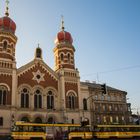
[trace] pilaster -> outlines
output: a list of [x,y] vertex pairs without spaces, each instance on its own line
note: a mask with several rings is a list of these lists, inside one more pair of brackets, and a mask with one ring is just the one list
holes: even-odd
[[16,107],[17,105],[17,95],[16,97],[17,93],[17,75],[16,62],[13,62],[12,76],[12,96],[10,97],[12,97],[11,101],[12,101],[11,105],[13,106],[11,107]]

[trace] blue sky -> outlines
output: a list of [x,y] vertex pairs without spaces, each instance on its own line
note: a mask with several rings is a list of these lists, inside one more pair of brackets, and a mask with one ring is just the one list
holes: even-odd
[[[139,100],[140,96],[140,0],[68,0],[10,0],[9,8],[10,16],[16,23],[17,25],[16,35],[18,36],[18,40],[16,48],[16,53],[17,67],[19,67],[34,59],[34,51],[37,46],[38,42],[43,51],[43,58],[46,63],[53,69],[54,65],[54,54],[53,56],[54,41],[56,34],[60,31],[60,27],[61,15],[65,16],[64,17],[65,25],[65,30],[69,31],[72,35],[74,41],[73,44],[76,50],[75,54],[75,58],[76,66],[79,69],[81,77],[81,81],[89,80],[90,82],[95,81],[98,83],[105,83],[110,86],[123,90],[127,91],[128,93],[127,97],[129,98],[128,102],[132,103],[132,108],[139,108],[140,106]],[[0,0],[0,16],[3,16],[4,10],[4,0]]]

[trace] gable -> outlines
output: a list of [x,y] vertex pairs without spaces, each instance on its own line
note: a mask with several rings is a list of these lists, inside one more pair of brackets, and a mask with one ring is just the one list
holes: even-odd
[[18,86],[20,86],[22,84],[27,84],[31,86],[32,87],[36,85],[40,85],[45,88],[50,86],[52,87],[56,87],[54,88],[58,89],[58,75],[48,66],[41,60],[34,60],[18,69],[17,73],[18,77]]

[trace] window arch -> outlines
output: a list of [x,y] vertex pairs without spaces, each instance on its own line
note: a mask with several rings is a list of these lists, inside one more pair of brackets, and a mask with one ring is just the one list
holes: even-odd
[[68,94],[68,108],[73,109],[75,109],[75,105],[76,99],[75,94],[71,92],[71,93]]
[[47,98],[47,109],[54,109],[54,96],[52,92],[53,91],[48,91]]
[[7,99],[8,89],[4,86],[0,86],[0,105],[6,105],[7,100],[5,99]]
[[41,92],[38,88],[35,92],[34,99],[34,108],[42,108],[42,97]]
[[36,123],[42,123],[42,119],[40,117],[36,117],[34,121]]
[[49,117],[47,123],[51,124],[55,123],[55,121],[53,117]]
[[83,110],[87,110],[87,101],[84,97],[83,102]]
[[24,108],[29,108],[29,90],[28,92],[27,88],[23,88],[21,92],[21,107]]
[[21,120],[22,121],[26,122],[30,122],[28,117],[24,116],[26,117],[22,117]]

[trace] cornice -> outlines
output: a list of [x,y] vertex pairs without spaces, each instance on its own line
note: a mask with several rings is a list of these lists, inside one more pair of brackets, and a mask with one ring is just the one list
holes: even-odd
[[67,77],[67,79],[65,76],[65,83],[73,83],[77,84],[78,83],[78,79],[76,78]]
[[11,39],[15,42],[17,41],[17,37],[11,33],[9,32],[0,31],[0,36],[2,36],[7,37]]
[[0,62],[12,63],[11,64],[14,62],[10,59],[4,58],[0,58]]
[[12,69],[2,68],[0,68],[0,75],[5,75],[12,76]]
[[61,50],[68,49],[66,50],[71,50],[75,51],[75,49],[73,45],[61,44],[58,45],[53,49],[54,53],[57,49]]

